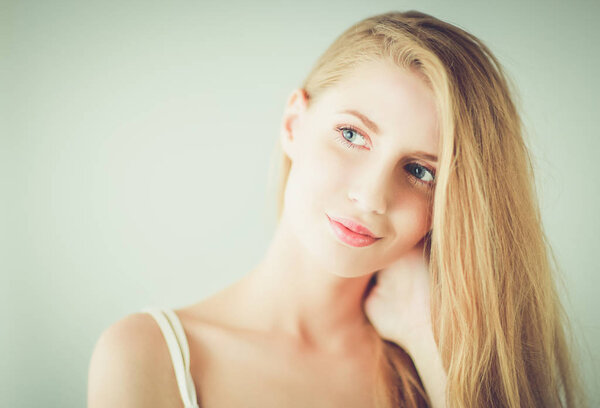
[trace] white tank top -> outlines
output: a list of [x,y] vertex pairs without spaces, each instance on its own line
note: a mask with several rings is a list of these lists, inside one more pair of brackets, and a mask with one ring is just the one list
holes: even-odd
[[161,309],[154,307],[145,307],[141,311],[151,314],[157,322],[167,343],[173,365],[180,394],[185,408],[200,408],[198,404],[195,387],[190,370],[190,359],[188,343],[183,327],[178,317],[172,310],[167,308]]

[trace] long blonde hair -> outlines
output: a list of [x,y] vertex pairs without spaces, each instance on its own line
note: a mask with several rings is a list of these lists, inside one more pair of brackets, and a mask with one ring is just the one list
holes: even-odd
[[[555,286],[556,261],[543,230],[530,157],[522,135],[522,122],[512,97],[515,88],[490,50],[478,39],[460,28],[418,11],[384,13],[364,19],[344,31],[319,58],[302,85],[311,103],[362,62],[389,58],[400,67],[418,72],[434,92],[440,121],[440,152],[433,203],[432,232],[425,237],[431,276],[431,316],[435,337],[448,377],[446,400],[448,407],[580,407],[587,403],[569,340],[573,341],[571,327]],[[381,340],[377,400],[377,407],[418,407],[431,405],[410,357],[401,348],[386,340]],[[277,193],[277,219],[281,216],[285,189],[291,161],[280,151]]]

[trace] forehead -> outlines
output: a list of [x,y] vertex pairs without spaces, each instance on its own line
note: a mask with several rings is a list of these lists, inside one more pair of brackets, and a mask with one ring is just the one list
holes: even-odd
[[357,110],[367,116],[379,126],[381,135],[403,136],[420,140],[431,149],[436,149],[438,140],[438,121],[434,94],[427,84],[418,74],[401,68],[388,61],[375,61],[359,65],[322,96],[321,105],[318,110],[324,114],[330,116],[347,109]]

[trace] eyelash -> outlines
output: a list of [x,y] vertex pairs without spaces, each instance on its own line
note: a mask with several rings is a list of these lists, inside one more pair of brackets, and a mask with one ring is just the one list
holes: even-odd
[[[363,148],[354,144],[350,142],[345,138],[343,136],[342,132],[345,130],[349,130],[354,132],[358,134],[366,140],[368,139],[358,129],[351,125],[345,125],[334,128],[338,132],[338,136],[337,140],[343,145],[348,148],[357,149]],[[413,165],[420,166],[431,174],[433,178],[433,181],[424,181],[415,176],[411,172],[411,180],[422,185],[429,187],[433,187],[435,183],[435,170],[427,166],[414,162],[413,163],[409,163],[409,165]]]

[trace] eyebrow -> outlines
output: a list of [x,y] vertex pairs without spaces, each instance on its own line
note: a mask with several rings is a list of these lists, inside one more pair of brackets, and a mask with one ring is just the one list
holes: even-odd
[[436,162],[438,161],[438,157],[436,155],[432,155],[428,153],[422,151],[418,151],[413,153],[414,156],[418,156],[431,161]]
[[355,110],[351,109],[347,109],[339,112],[341,113],[345,113],[353,115],[359,118],[369,129],[375,133],[379,134],[379,127],[371,120],[368,117],[361,113]]
[[[377,134],[379,134],[379,128],[376,123],[371,120],[363,114],[355,110],[351,109],[347,109],[339,112],[340,113],[345,113],[353,115],[360,119],[364,124],[366,126],[372,131]],[[431,161],[438,162],[438,156],[430,154],[426,152],[420,151],[412,153],[415,155]]]

